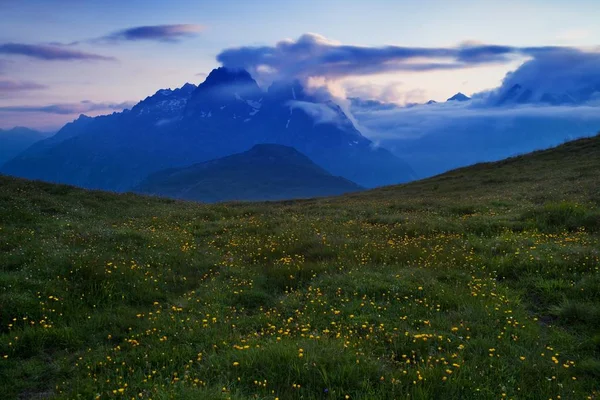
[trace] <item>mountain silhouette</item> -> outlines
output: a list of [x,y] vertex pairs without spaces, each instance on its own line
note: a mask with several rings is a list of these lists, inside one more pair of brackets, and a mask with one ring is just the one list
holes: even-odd
[[56,136],[40,143],[36,148],[23,153],[5,165],[1,172],[18,176],[93,188],[120,191],[130,190],[150,174],[163,169],[181,167],[245,151],[257,144],[270,143],[293,147],[333,175],[343,177],[365,187],[372,187],[409,181],[415,178],[413,171],[406,163],[383,148],[377,147],[360,133],[338,105],[330,101],[323,101],[307,92],[299,82],[276,82],[263,92],[246,71],[221,67],[212,71],[203,83],[198,86],[187,84],[177,90],[161,89],[129,110],[95,118],[82,117],[62,128]]
[[343,178],[333,176],[312,162],[309,158],[290,147],[272,144],[259,144],[245,152],[177,169],[171,169],[158,172],[148,177],[136,188],[138,192],[196,201],[209,202],[240,200],[274,200],[328,196],[337,195],[361,190],[361,187]]
[[49,135],[24,127],[16,127],[8,130],[4,130],[0,129],[0,166],[14,157],[32,145],[48,136]]

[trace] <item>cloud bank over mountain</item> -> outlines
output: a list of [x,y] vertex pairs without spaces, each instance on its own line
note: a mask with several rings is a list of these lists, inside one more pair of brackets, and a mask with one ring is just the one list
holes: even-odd
[[495,104],[513,101],[524,103],[575,104],[594,102],[600,105],[600,51],[575,51],[571,49],[562,49],[549,52],[545,52],[526,62],[513,72],[508,73],[500,87],[488,93],[484,93],[481,97],[487,97],[487,104]]
[[489,64],[502,64],[514,61],[517,58],[537,57],[558,52],[562,54],[566,52],[577,53],[579,49],[553,46],[529,47],[522,47],[493,45],[470,42],[463,43],[455,47],[440,47],[436,48],[391,46],[371,47],[342,44],[317,34],[307,33],[295,40],[283,40],[272,46],[248,46],[226,49],[217,55],[217,60],[227,67],[247,69],[253,75],[260,79],[281,79],[317,77],[335,78],[379,74],[389,72],[445,70],[460,69]]
[[[444,130],[451,134],[453,130],[471,126],[472,134],[486,135],[486,132],[502,129],[519,129],[518,124],[524,121],[572,121],[575,135],[591,134],[600,129],[600,53],[593,51],[585,51],[569,49],[556,50],[541,52],[535,57],[525,62],[514,71],[508,73],[499,87],[488,91],[474,94],[472,101],[462,102],[452,102],[405,107],[360,106],[357,102],[352,109],[354,116],[365,129],[365,133],[375,140],[383,141],[413,139],[424,137],[433,133],[438,134]],[[550,136],[552,127],[548,126],[544,129]],[[379,93],[372,90],[365,93]],[[398,90],[397,84],[391,87]]]
[[[534,47],[492,46],[470,43],[451,48],[364,47],[343,45],[318,35],[307,34],[295,41],[282,41],[273,46],[236,48],[223,51],[217,58],[225,65],[246,68],[267,82],[276,79],[299,79],[318,84],[323,99],[323,87],[332,87],[331,83],[349,77],[401,71],[415,71],[439,68],[464,68],[491,63],[505,63],[521,57],[522,64],[506,75],[499,87],[473,94],[471,100],[424,104],[426,96],[423,92],[407,89],[402,82],[355,84],[343,82],[341,96],[352,98],[348,107],[348,99],[329,96],[341,105],[362,132],[376,143],[391,149],[410,163],[421,176],[427,176],[459,166],[481,161],[492,160],[557,144],[565,140],[596,133],[600,127],[600,54],[597,49],[581,49],[570,47]],[[407,104],[403,108],[394,103]]]
[[592,105],[562,105],[556,106],[527,104],[511,106],[486,106],[484,101],[473,100],[469,102],[455,102],[407,107],[383,107],[378,103],[354,104],[351,110],[363,133],[377,144],[389,149],[395,154],[404,158],[420,177],[427,177],[454,168],[479,162],[498,160],[506,157],[560,144],[564,141],[594,134],[600,130],[600,108]]

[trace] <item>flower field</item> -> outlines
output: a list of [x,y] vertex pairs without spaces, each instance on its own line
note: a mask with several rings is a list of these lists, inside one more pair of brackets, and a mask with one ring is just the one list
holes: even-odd
[[490,164],[480,164],[414,183],[332,198],[271,203],[237,203],[205,205],[132,195],[87,191],[65,186],[0,177],[0,387],[5,399],[406,399],[600,399],[600,137],[571,142],[557,148]]

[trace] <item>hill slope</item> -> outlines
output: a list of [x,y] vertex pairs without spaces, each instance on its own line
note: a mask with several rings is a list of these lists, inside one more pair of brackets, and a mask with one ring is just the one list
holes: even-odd
[[0,176],[0,384],[4,398],[66,398],[293,399],[349,398],[353,399],[434,398],[595,398],[599,396],[600,256],[600,189],[596,171],[600,170],[600,136],[498,163],[477,165],[415,183],[326,199],[281,202],[206,205],[125,194],[119,195]]
[[371,199],[379,195],[401,196],[412,198],[421,198],[428,194],[432,195],[437,194],[443,196],[437,200],[442,203],[447,200],[451,202],[454,196],[464,196],[465,200],[472,198],[479,203],[501,198],[505,201],[513,200],[517,201],[524,200],[537,204],[547,201],[559,201],[565,197],[586,201],[596,201],[600,199],[600,180],[597,179],[600,166],[600,134],[593,137],[574,140],[555,147],[505,159],[500,161],[483,163],[457,169],[426,179],[399,186],[389,186],[364,193]]
[[214,202],[238,200],[276,200],[340,195],[345,193],[359,191],[361,187],[343,178],[335,177],[316,165],[309,159],[291,147],[276,145],[261,144],[253,147],[249,151],[179,169],[173,169],[159,172],[150,176],[136,188],[137,192],[182,199],[206,202]]

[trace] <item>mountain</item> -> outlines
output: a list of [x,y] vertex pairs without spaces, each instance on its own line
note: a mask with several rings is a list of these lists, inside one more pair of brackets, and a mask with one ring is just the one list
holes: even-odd
[[[89,188],[123,191],[131,187],[131,181],[140,180],[155,168],[161,169],[171,166],[168,159],[169,149],[174,145],[166,128],[178,120],[191,93],[196,89],[195,85],[188,84],[177,90],[162,89],[137,104],[130,110],[93,118],[82,115],[76,120],[67,124],[53,136],[38,143],[5,164],[0,171],[8,174],[53,182],[67,183]],[[187,160],[183,160],[181,165],[185,165]]]
[[339,106],[331,101],[325,101],[307,93],[299,82],[274,82],[266,92],[259,89],[252,77],[245,71],[234,71],[224,68],[219,68],[211,73],[205,82],[192,94],[186,109],[184,119],[176,129],[183,137],[197,137],[203,145],[201,155],[197,152],[193,155],[203,161],[245,151],[256,144],[271,143],[294,147],[333,175],[342,176],[365,187],[381,186],[395,181],[400,182],[415,179],[412,170],[407,164],[384,149],[376,147],[356,129],[351,121]]
[[496,92],[492,93],[490,100],[490,104],[499,106],[508,105],[532,104],[555,105],[580,105],[600,99],[600,83],[596,83],[590,82],[588,85],[577,88],[571,88],[570,90],[561,92],[546,90],[543,87],[539,88],[525,87],[521,84],[517,83],[509,87],[501,86]]
[[449,101],[455,101],[462,102],[471,100],[471,98],[467,96],[460,92],[457,93],[446,100]]
[[42,152],[61,142],[78,135],[87,128],[86,127],[95,119],[82,114],[74,121],[66,124],[60,131],[53,135],[36,142],[23,152],[19,154],[17,158],[25,157]]
[[[460,167],[486,161],[495,161],[519,154],[523,154],[539,149],[558,145],[566,141],[595,134],[600,130],[600,115],[593,119],[578,119],[576,115],[571,118],[565,117],[560,118],[527,116],[518,116],[510,117],[510,124],[506,123],[508,118],[475,117],[467,119],[447,119],[447,124],[433,125],[422,130],[423,136],[395,139],[382,139],[381,144],[391,150],[405,155],[404,159],[423,177],[427,177]],[[419,116],[411,116],[416,120]]]
[[18,176],[72,184],[83,187],[121,191],[131,190],[150,174],[163,169],[181,167],[242,152],[262,143],[271,143],[294,147],[330,173],[351,180],[366,188],[409,181],[415,178],[413,171],[406,163],[383,148],[377,147],[360,133],[338,105],[306,92],[298,82],[276,82],[263,92],[247,71],[219,68],[212,71],[203,83],[197,87],[187,84],[178,90],[160,90],[129,110],[95,118],[80,118],[59,131],[54,142],[48,141],[31,151],[25,152],[6,164],[1,172]]
[[43,133],[23,127],[16,127],[9,130],[4,130],[0,129],[0,166],[20,153],[35,143],[47,137],[47,134]]
[[259,201],[330,196],[359,191],[361,187],[343,178],[333,176],[293,148],[274,144],[259,144],[245,152],[193,165],[189,167],[161,171],[152,175],[146,179],[136,188],[138,192],[182,199],[206,202],[214,202],[240,200],[248,200]]

